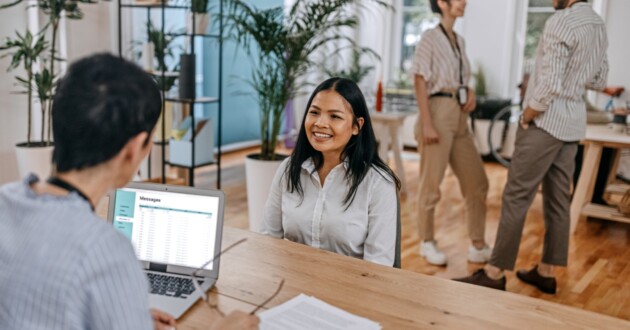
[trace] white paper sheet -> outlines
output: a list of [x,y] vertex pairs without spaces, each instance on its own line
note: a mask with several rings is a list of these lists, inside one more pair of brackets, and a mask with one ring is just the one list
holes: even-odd
[[354,315],[324,302],[316,298],[302,294],[284,303],[259,314],[261,320],[260,327],[261,330],[280,330],[291,329],[314,330],[378,330],[382,327],[377,323],[365,318]]

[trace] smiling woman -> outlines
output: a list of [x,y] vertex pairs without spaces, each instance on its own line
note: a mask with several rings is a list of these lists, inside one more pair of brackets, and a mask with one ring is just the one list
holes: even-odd
[[364,97],[357,85],[350,80],[341,78],[330,78],[318,86],[310,97],[302,123],[295,149],[290,158],[285,160],[276,174],[263,215],[263,233],[338,253],[386,265],[393,266],[396,242],[397,192],[400,187],[400,182],[393,172],[378,156],[375,138]]

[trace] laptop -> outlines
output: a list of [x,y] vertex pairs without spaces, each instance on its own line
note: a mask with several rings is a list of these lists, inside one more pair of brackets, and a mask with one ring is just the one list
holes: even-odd
[[[184,314],[200,297],[199,292],[195,292],[191,277],[192,273],[216,255],[220,251],[223,226],[224,193],[220,191],[177,186],[143,183],[132,183],[127,186],[116,190],[110,194],[108,220],[114,227],[129,238],[150,282],[149,306],[162,310],[177,318]],[[213,262],[209,263],[200,273],[203,278],[197,278],[202,283],[201,287],[205,292],[213,286],[219,276],[219,257]]]

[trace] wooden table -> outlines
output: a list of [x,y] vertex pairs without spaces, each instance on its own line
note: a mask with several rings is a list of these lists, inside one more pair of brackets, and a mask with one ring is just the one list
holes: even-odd
[[589,216],[604,219],[623,222],[630,223],[630,219],[617,211],[615,207],[606,206],[590,203],[592,197],[602,152],[603,147],[618,148],[630,148],[630,135],[614,132],[605,125],[588,125],[585,139],[582,142],[585,148],[582,169],[576,186],[571,205],[571,233],[575,233],[578,221],[583,216]]
[[[250,311],[260,302],[272,295],[281,279],[285,279],[284,287],[277,297],[269,303],[269,307],[280,304],[302,293],[313,296],[337,307],[380,323],[384,329],[415,329],[419,328],[470,329],[630,329],[630,322],[591,312],[511,293],[484,288],[378,265],[316,249],[288,241],[268,237],[247,231],[226,227],[224,231],[223,247],[243,238],[248,240],[225,254],[221,260],[220,277],[211,295],[226,314],[235,309]],[[178,329],[207,329],[208,325],[218,318],[218,314],[199,302],[178,321]]]
[[374,112],[370,114],[376,137],[379,142],[379,155],[383,161],[387,162],[389,158],[389,150],[393,151],[396,172],[401,182],[401,194],[407,194],[407,187],[401,152],[402,152],[402,145],[400,137],[403,124],[406,117],[413,114],[413,112]]

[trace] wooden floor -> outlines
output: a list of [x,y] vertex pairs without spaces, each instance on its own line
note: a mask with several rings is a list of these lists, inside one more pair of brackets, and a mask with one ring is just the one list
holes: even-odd
[[[580,221],[576,235],[571,239],[568,269],[558,269],[559,292],[555,295],[544,294],[518,280],[513,273],[508,273],[507,290],[529,296],[630,320],[630,225],[596,220]],[[409,194],[402,202],[402,269],[444,278],[462,277],[482,266],[468,263],[466,259],[469,242],[466,231],[463,202],[456,179],[452,173],[448,173],[442,186],[442,199],[437,208],[436,221],[436,238],[449,259],[448,267],[437,267],[427,264],[418,253],[419,242],[416,224],[416,209],[418,170],[418,157],[414,152],[404,152],[404,165],[408,180]],[[226,154],[222,160],[222,189],[226,192],[227,202],[225,213],[226,225],[241,228],[248,228],[244,164],[244,156],[257,150],[252,150]],[[540,261],[544,229],[540,193],[530,210],[523,233],[516,269],[529,268]],[[508,171],[500,165],[486,162],[486,169],[490,183],[486,233],[486,241],[493,246],[498,223],[502,194]],[[216,175],[212,166],[205,170],[199,169],[196,174],[197,187],[214,187]]]

